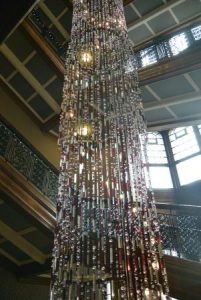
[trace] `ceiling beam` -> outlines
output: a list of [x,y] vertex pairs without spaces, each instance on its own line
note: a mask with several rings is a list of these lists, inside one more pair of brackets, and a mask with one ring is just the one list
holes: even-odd
[[155,9],[150,12],[146,14],[141,18],[137,20],[132,23],[128,24],[128,31],[130,31],[142,25],[161,14],[166,11],[186,1],[187,0],[172,0],[168,2],[162,5],[161,5]]
[[[17,235],[22,236],[29,233],[36,231],[36,228],[32,226],[30,227],[29,227],[23,230],[19,231],[16,232]],[[4,243],[6,240],[5,238],[1,238],[0,240],[0,244]]]
[[50,95],[39,82],[32,74],[23,64],[8,47],[4,44],[3,44],[0,49],[3,54],[11,63],[17,70],[30,84],[34,89],[44,100],[55,112],[59,113],[60,111],[60,107],[58,104]]
[[181,104],[190,102],[195,101],[200,101],[201,99],[201,91],[197,92],[196,90],[196,92],[192,92],[182,95],[171,97],[164,99],[163,99],[160,101],[155,101],[149,102],[144,104],[144,108],[145,112],[148,111],[154,110],[156,109],[165,108],[172,105]]
[[6,224],[4,222],[0,221],[0,234],[12,243],[18,248],[29,256],[35,261],[41,264],[44,264],[46,260],[46,256],[38,249],[22,237],[18,235],[16,231],[15,231]]
[[162,122],[160,120],[160,124],[159,122],[148,124],[148,131],[153,132],[151,131],[156,131],[169,130],[178,127],[188,126],[197,125],[201,124],[201,113],[200,116],[186,117],[175,120]]

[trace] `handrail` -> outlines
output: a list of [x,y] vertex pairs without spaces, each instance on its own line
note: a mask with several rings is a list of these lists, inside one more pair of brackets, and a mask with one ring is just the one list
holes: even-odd
[[37,187],[39,191],[50,199],[54,203],[56,203],[56,200],[58,188],[58,173],[55,168],[48,163],[43,156],[39,154],[37,150],[32,146],[15,130],[0,119],[0,156],[2,157],[9,163],[29,181]]
[[[163,248],[167,254],[196,261],[201,261],[201,206],[172,203],[160,203],[156,203],[161,233],[161,237],[163,242]],[[34,149],[28,146],[25,140],[15,130],[15,132],[0,120],[0,156],[19,172],[41,192],[41,193],[49,198],[54,206],[56,203],[58,184],[58,173],[53,170],[42,158],[42,157],[34,152]]]

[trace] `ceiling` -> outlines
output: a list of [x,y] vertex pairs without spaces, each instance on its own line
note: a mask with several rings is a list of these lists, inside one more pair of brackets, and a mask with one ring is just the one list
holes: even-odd
[[[66,0],[40,0],[36,9],[44,27],[42,31],[40,24],[36,22],[33,23],[33,14],[31,13],[14,31],[1,46],[0,51],[0,78],[3,85],[11,92],[38,123],[40,125],[45,125],[52,120],[57,119],[47,128],[57,136],[58,130],[58,117],[62,96],[63,73],[58,71],[58,64],[64,69],[64,64],[58,53],[58,47],[66,47],[70,37],[70,33],[72,17],[72,3]],[[142,86],[142,96],[149,128],[157,125],[160,130],[160,124],[169,123],[175,124],[187,118],[191,120],[200,119],[201,113],[201,86],[200,82],[201,70],[201,64],[200,67],[190,72],[186,71],[174,77],[169,77],[160,81],[157,77],[151,83]],[[144,46],[148,42],[156,38],[157,36],[166,34],[188,24],[201,21],[201,4],[200,0],[136,0],[125,6],[125,13],[128,26],[129,35],[135,47]],[[44,28],[49,30],[52,35],[48,40],[44,32]],[[56,50],[54,44],[58,46]],[[57,61],[56,65],[52,61]],[[30,30],[26,29],[28,25]],[[38,37],[38,45],[36,40]],[[49,50],[49,57],[47,54]]]

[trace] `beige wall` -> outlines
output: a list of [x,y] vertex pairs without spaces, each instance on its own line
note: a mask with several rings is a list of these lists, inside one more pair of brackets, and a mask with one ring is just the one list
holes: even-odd
[[0,89],[0,114],[23,136],[44,156],[45,156],[47,160],[57,168],[58,168],[59,164],[59,152],[57,144],[57,138],[53,136],[49,133],[45,133],[41,131],[39,127],[34,122],[26,113],[22,108],[18,106],[16,102],[12,99],[10,97],[2,87]]

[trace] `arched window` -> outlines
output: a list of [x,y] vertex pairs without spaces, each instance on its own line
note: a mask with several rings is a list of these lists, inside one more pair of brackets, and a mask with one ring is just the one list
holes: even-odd
[[[192,182],[201,179],[201,154],[194,130],[192,126],[187,127],[183,127],[174,129],[169,132],[169,136],[172,149],[173,153],[180,182],[181,186]],[[201,130],[201,128],[197,127]]]
[[148,137],[147,152],[148,156],[149,170],[152,187],[156,189],[168,188],[172,188],[173,187],[170,173],[168,163],[167,156],[162,136],[160,133],[156,132],[151,132],[153,133],[148,133]]

